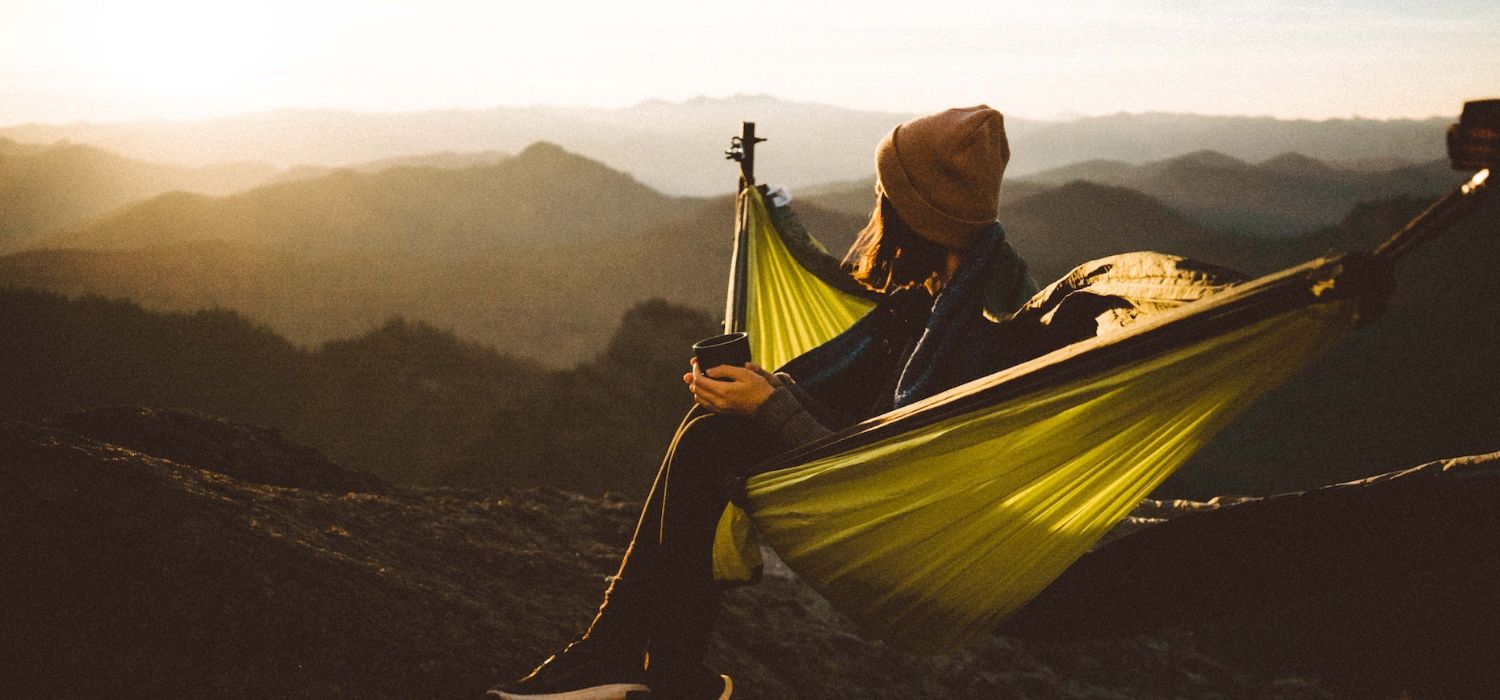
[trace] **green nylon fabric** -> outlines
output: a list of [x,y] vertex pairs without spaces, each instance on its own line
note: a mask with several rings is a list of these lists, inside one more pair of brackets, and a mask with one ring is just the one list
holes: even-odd
[[[950,650],[986,633],[1037,594],[1082,555],[1205,442],[1266,391],[1283,382],[1354,325],[1356,303],[1346,300],[1301,307],[1230,333],[1196,342],[1106,373],[977,410],[844,453],[752,477],[746,485],[756,531],[798,575],[871,634],[908,650],[927,652]],[[899,410],[921,411],[959,395],[1024,373],[1050,358],[1043,357]]]
[[[721,519],[714,545],[715,577],[728,581],[753,579],[760,566],[757,538],[771,546],[798,575],[869,633],[908,651],[948,651],[986,633],[1034,597],[1099,540],[1204,443],[1265,392],[1287,379],[1354,326],[1358,303],[1345,298],[1303,305],[1229,332],[1179,345],[1133,363],[970,411],[843,452],[752,477],[746,486],[751,516],[732,504]],[[774,228],[760,193],[748,187],[738,201],[742,230],[748,237],[745,319],[756,361],[773,368],[838,334],[873,307],[869,301],[833,289],[798,264]],[[1054,352],[872,420],[897,420],[1023,376],[1069,353],[1085,352],[1092,341]],[[1192,312],[1186,306],[1140,322],[1149,327]]]
[[752,357],[761,367],[774,368],[836,336],[873,308],[873,302],[833,289],[797,263],[772,224],[761,194],[753,188],[745,188],[738,201],[743,223],[743,234],[749,237],[747,270],[745,324],[751,344]]

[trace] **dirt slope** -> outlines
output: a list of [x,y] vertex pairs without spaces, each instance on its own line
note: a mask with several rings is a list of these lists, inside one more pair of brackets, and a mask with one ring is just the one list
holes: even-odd
[[[387,487],[265,432],[183,414],[119,409],[58,422],[113,444],[62,429],[19,423],[0,424],[0,588],[7,605],[7,623],[0,626],[0,697],[476,697],[489,683],[525,671],[541,652],[567,640],[586,619],[632,525],[635,504],[615,499],[594,500],[546,489],[491,493]],[[1186,634],[1076,644],[1038,644],[994,637],[959,655],[914,658],[861,639],[815,595],[788,577],[772,577],[762,585],[733,594],[713,658],[735,674],[747,698],[979,698],[1328,697],[1315,682],[1247,674],[1207,657]],[[213,471],[162,456],[213,464]]]

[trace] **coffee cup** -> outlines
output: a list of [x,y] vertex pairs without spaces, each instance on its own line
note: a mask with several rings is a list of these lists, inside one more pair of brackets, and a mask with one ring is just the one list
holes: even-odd
[[694,356],[701,372],[723,365],[742,367],[751,360],[750,348],[747,334],[742,331],[710,337],[696,342],[693,346]]

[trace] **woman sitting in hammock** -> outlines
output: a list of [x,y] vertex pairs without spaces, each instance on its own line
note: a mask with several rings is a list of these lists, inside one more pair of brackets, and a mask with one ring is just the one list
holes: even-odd
[[649,692],[651,698],[729,698],[733,684],[703,664],[723,586],[712,579],[711,552],[715,527],[734,487],[769,457],[857,422],[995,371],[1002,366],[993,342],[977,342],[996,326],[985,317],[1014,310],[1036,291],[1023,262],[1005,241],[996,217],[1001,179],[1009,154],[1001,113],[982,105],[927,115],[899,125],[877,146],[877,205],[845,259],[857,281],[884,296],[876,308],[842,334],[795,359],[774,375],[756,366],[693,367],[683,378],[696,402],[667,451],[624,559],[586,633],[519,681],[490,691],[497,698],[604,699]]

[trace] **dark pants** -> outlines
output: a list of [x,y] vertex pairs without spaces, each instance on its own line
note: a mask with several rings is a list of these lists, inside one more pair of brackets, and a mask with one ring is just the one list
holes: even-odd
[[712,545],[716,526],[729,499],[735,475],[746,476],[754,466],[784,449],[770,433],[748,418],[716,414],[696,406],[687,414],[668,448],[644,506],[631,543],[586,636],[589,641],[621,646],[631,651],[649,652],[653,663],[701,662],[712,633],[722,586],[712,580]]

